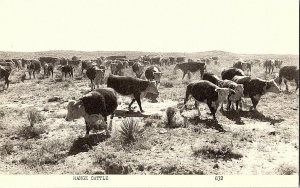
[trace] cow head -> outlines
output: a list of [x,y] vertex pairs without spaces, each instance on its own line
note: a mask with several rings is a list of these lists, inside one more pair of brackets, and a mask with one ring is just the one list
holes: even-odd
[[161,72],[153,72],[154,78],[155,81],[159,83],[160,83],[160,80],[163,73]]
[[146,93],[151,93],[156,95],[159,94],[158,90],[156,86],[156,82],[154,81],[149,81],[149,84],[146,90]]
[[81,100],[77,101],[77,102],[73,100],[70,100],[67,106],[68,113],[67,111],[66,121],[70,121],[76,119],[77,119],[85,115],[85,113],[86,113]]
[[115,73],[117,69],[117,63],[112,63],[110,64],[111,68],[111,73],[114,74],[115,74]]
[[222,102],[227,101],[228,96],[237,93],[233,90],[228,88],[216,88],[215,90],[218,94],[218,102]]
[[266,87],[265,91],[267,92],[280,93],[281,92],[280,89],[274,80],[274,79],[271,80],[266,82]]

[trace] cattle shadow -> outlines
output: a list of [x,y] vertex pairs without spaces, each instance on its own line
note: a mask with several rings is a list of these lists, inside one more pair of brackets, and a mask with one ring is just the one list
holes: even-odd
[[96,146],[99,143],[104,141],[110,137],[109,135],[105,135],[104,133],[100,133],[96,134],[91,134],[87,137],[79,137],[75,140],[74,141],[68,153],[69,157],[71,155],[75,155],[82,152],[88,152],[91,148],[92,150],[92,146]]
[[137,112],[130,110],[132,111],[124,110],[116,110],[114,114],[116,114],[113,116],[118,117],[139,117],[146,118],[150,116],[151,115],[142,114],[141,112]]
[[260,112],[256,110],[245,111],[241,111],[241,110],[239,111],[223,111],[222,114],[228,118],[228,119],[236,121],[237,124],[245,124],[241,121],[241,117],[257,120],[264,122],[270,122],[270,124],[280,123],[281,122],[285,120],[281,118],[277,119],[270,117],[266,116]]
[[190,123],[194,125],[201,124],[205,125],[206,128],[211,128],[216,130],[220,132],[226,132],[221,124],[219,124],[217,120],[211,119],[201,119],[197,116],[194,117],[190,119],[189,120]]

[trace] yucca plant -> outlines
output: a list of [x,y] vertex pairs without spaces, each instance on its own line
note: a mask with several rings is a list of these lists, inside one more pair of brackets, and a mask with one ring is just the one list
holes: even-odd
[[124,142],[127,143],[131,143],[137,141],[137,140],[141,135],[143,131],[143,129],[139,126],[139,122],[138,121],[133,119],[134,118],[126,118],[126,119],[122,121],[121,129],[120,131],[120,135]]
[[34,109],[30,110],[29,109],[27,116],[28,119],[30,123],[30,126],[32,126],[38,122],[41,121],[41,117],[38,111]]

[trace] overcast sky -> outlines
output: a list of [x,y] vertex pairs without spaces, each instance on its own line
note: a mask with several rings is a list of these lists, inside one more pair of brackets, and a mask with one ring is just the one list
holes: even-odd
[[0,0],[0,51],[34,51],[53,50],[112,51],[124,50],[158,52],[195,52],[213,50],[220,50],[239,53],[263,53],[298,54],[299,44],[299,0],[293,0]]

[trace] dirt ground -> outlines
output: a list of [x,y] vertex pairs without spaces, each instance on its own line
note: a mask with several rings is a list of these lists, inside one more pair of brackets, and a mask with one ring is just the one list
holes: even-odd
[[[77,99],[90,91],[89,80],[77,70],[74,79],[60,80],[61,72],[55,71],[54,79],[39,76],[35,79],[27,79],[21,83],[20,78],[24,71],[13,70],[10,78],[11,83],[8,89],[2,90],[3,79],[0,83],[0,174],[197,174],[210,175],[214,174],[235,175],[286,175],[298,173],[299,133],[299,94],[295,90],[295,84],[289,82],[291,92],[283,92],[279,94],[269,93],[263,96],[258,105],[258,111],[250,111],[251,101],[247,98],[243,111],[218,111],[217,116],[218,122],[212,121],[211,115],[207,114],[208,108],[205,104],[201,104],[201,117],[198,116],[191,99],[188,103],[188,109],[179,116],[179,110],[182,106],[187,84],[199,79],[199,73],[194,74],[191,79],[186,78],[181,80],[182,74],[180,70],[173,74],[174,65],[161,67],[163,75],[159,89],[160,94],[155,103],[148,99],[143,99],[142,104],[145,113],[140,113],[137,104],[133,104],[133,112],[128,112],[127,108],[131,98],[122,96],[117,96],[119,105],[112,123],[112,134],[109,138],[102,132],[96,132],[85,138],[85,126],[83,118],[68,122],[64,119],[67,112],[66,107],[70,99]],[[131,118],[138,123],[139,130],[136,135],[135,143],[125,144],[120,132],[125,120]],[[221,69],[231,67],[234,57],[224,56],[224,62],[220,57],[220,65],[209,64],[206,69],[220,76]],[[253,66],[252,77],[259,77],[263,79],[275,78],[275,74],[265,75],[263,67]],[[166,109],[173,106],[176,111],[174,127],[167,126]],[[299,56],[287,58],[283,63],[297,65]],[[31,128],[28,116],[30,112],[35,113],[36,122]],[[127,68],[125,75],[133,75],[131,68]],[[106,76],[111,71],[107,69]]]

